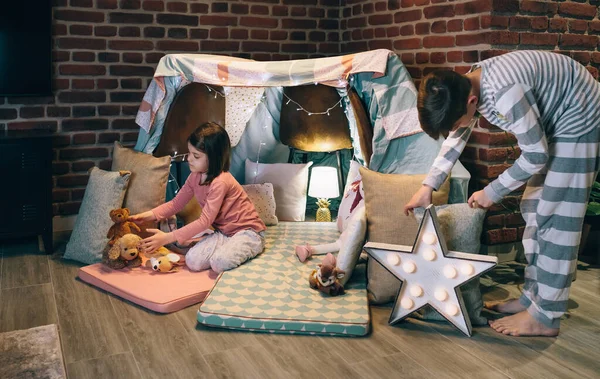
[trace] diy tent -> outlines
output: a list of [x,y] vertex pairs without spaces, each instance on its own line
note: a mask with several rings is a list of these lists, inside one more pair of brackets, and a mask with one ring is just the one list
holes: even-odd
[[[177,54],[167,55],[161,59],[138,112],[136,122],[141,128],[135,149],[152,154],[159,145],[168,113],[178,93],[191,83],[201,83],[211,95],[225,99],[225,127],[229,133],[234,147],[232,153],[231,172],[241,184],[251,180],[245,177],[244,164],[246,159],[264,163],[287,162],[290,153],[289,148],[281,142],[279,131],[282,108],[289,105],[309,116],[327,117],[330,111],[338,107],[344,110],[348,123],[354,158],[362,163],[368,162],[368,169],[384,173],[420,174],[427,173],[441,146],[442,140],[435,141],[422,132],[419,125],[416,108],[417,91],[408,72],[395,53],[382,49],[361,53],[334,57],[286,61],[263,62],[231,57],[196,54]],[[335,88],[340,96],[339,101],[322,105],[321,109],[308,109],[301,103],[285,94],[285,87],[321,84]],[[355,110],[349,96],[349,91],[355,91],[361,101],[372,129],[371,153],[366,157],[360,143]],[[451,202],[466,202],[469,174],[459,162],[451,173]],[[172,151],[170,155],[176,156],[180,152]]]

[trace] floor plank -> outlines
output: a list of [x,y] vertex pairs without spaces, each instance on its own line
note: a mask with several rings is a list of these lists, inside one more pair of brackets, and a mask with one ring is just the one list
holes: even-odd
[[[395,326],[388,326],[390,308],[371,307],[372,333],[360,338],[267,334],[225,330],[198,326],[196,320],[197,304],[168,316],[147,311],[76,279],[77,271],[82,265],[67,261],[51,259],[37,252],[34,241],[17,246],[0,245],[0,332],[58,322],[69,378],[305,378],[322,377],[327,379],[440,377],[447,378],[596,378],[600,369],[600,268],[581,264],[577,280],[573,283],[568,311],[561,323],[559,338],[517,338],[500,335],[487,327],[474,328],[473,337],[467,338],[449,324],[410,320]],[[482,291],[486,300],[502,300],[519,296],[523,281],[523,265],[507,262],[482,278]]]
[[57,313],[52,286],[51,282],[46,284],[33,285],[25,287],[2,289],[0,299],[0,332],[18,330],[57,323]]
[[217,328],[204,327],[197,324],[197,314],[198,306],[196,305],[184,309],[176,313],[177,317],[185,329],[194,341],[196,346],[202,354],[207,354],[239,348],[239,347],[254,346],[258,343],[255,333],[248,332],[232,333],[231,331]]
[[132,353],[128,352],[95,359],[78,361],[67,365],[67,374],[69,378],[86,379],[111,378],[112,379],[132,379],[143,378],[138,368]]
[[253,379],[265,379],[270,378],[274,379],[291,378],[285,370],[278,366],[271,351],[266,351],[261,345],[250,347],[242,347],[205,355],[206,360],[217,378],[223,378],[232,379],[236,378]]
[[77,361],[99,358],[127,352],[131,350],[123,333],[122,328],[111,304],[109,297],[105,292],[76,279],[79,266],[70,262],[61,260],[50,260],[50,269],[53,282],[58,313],[58,318],[66,365]]
[[378,357],[358,363],[352,366],[358,373],[361,378],[370,379],[394,379],[399,378],[408,379],[413,378],[417,379],[431,377],[432,374],[405,354],[403,353],[398,353],[383,357]]
[[457,346],[439,333],[425,322],[410,318],[394,326],[388,326],[390,308],[372,307],[372,323],[381,330],[387,340],[416,362],[436,376],[441,376],[449,378],[508,378],[496,368]]
[[111,302],[115,309],[118,321],[121,325],[130,345],[141,372],[144,378],[214,378],[212,371],[191,337],[188,333],[175,314],[159,314],[149,311],[116,297],[111,297]]
[[[336,348],[331,344],[332,339],[306,335],[282,335],[266,333],[257,334],[257,339],[262,347],[273,355],[278,365],[288,373],[289,377],[300,378],[313,378],[317,377],[336,378],[359,378],[358,373],[348,366],[342,357],[336,352]],[[329,350],[329,354],[323,353]]]
[[45,253],[33,252],[24,252],[22,253],[15,252],[2,254],[2,274],[0,287],[3,289],[13,288],[50,283],[50,276],[48,262],[48,257]]

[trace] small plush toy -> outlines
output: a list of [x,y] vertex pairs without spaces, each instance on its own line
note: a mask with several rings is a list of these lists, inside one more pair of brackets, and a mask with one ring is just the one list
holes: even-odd
[[129,233],[116,240],[112,247],[105,249],[102,260],[108,267],[115,269],[121,269],[125,267],[137,267],[141,265],[142,260],[139,254],[139,244],[142,238],[134,234]]
[[335,296],[342,295],[345,293],[344,289],[339,280],[345,276],[345,272],[343,270],[336,268],[336,258],[330,253],[326,255],[321,264],[319,264],[317,269],[313,270],[309,276],[309,283],[310,287],[330,296]]
[[174,272],[178,270],[178,266],[181,259],[179,255],[172,253],[168,253],[165,255],[157,257],[159,258],[153,257],[146,261],[146,267],[152,268],[152,270],[165,273]]
[[120,208],[111,210],[109,214],[111,219],[114,223],[110,228],[107,234],[107,238],[109,238],[109,246],[113,246],[116,240],[129,233],[140,233],[141,229],[134,223],[128,220],[130,213],[129,208]]

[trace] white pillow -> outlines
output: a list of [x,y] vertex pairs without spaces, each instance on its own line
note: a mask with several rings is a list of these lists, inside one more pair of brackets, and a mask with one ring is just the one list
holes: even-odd
[[338,210],[337,223],[338,231],[343,232],[346,228],[351,217],[357,210],[365,207],[363,186],[362,182],[362,178],[359,171],[360,164],[353,160],[350,162],[350,166],[343,196]]
[[278,219],[276,215],[276,203],[274,195],[274,191],[272,183],[265,183],[261,184],[251,184],[241,185],[255,207],[262,221],[268,226],[277,225],[278,223]]
[[309,168],[313,163],[299,164],[278,163],[272,164],[257,163],[246,159],[245,166],[245,180],[246,184],[272,183],[276,205],[276,214],[279,221],[304,221],[305,218]]
[[337,267],[345,271],[346,275],[339,281],[343,286],[351,278],[353,269],[355,268],[364,245],[366,234],[367,223],[365,206],[364,206],[354,211],[346,225],[346,229],[342,233],[338,241],[340,248],[337,258]]

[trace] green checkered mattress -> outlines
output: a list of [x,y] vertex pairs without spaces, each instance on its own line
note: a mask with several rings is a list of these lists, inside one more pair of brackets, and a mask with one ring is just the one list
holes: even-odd
[[205,299],[197,314],[198,322],[203,325],[214,327],[274,333],[361,336],[369,332],[369,313],[366,286],[366,272],[364,264],[358,265],[351,279],[345,286],[346,294],[336,297],[330,297],[310,288],[308,282],[308,275],[324,257],[316,256],[304,263],[299,262],[294,253],[295,245],[308,243],[314,245],[333,242],[340,236],[335,223],[297,222],[281,222],[277,225],[268,228],[265,236],[267,249],[256,258],[233,270],[225,272],[218,278],[214,287]]

